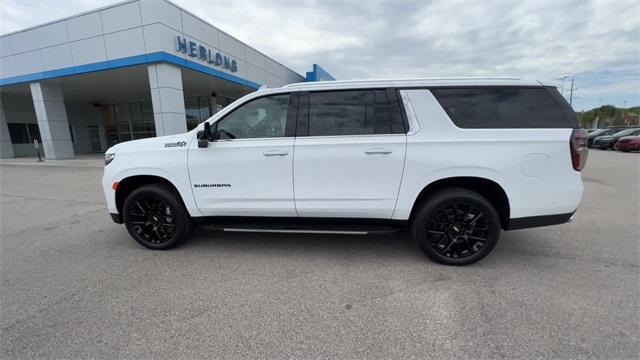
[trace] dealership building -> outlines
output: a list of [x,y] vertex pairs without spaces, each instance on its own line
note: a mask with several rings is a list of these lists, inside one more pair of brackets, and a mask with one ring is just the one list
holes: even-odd
[[79,154],[103,152],[116,143],[134,139],[182,133],[192,128],[236,99],[263,86],[276,87],[293,82],[331,80],[332,76],[317,65],[303,76],[172,3],[164,0],[136,0],[121,3],[1,36],[0,45],[0,157],[35,156],[33,141],[37,139],[47,159],[67,159]]

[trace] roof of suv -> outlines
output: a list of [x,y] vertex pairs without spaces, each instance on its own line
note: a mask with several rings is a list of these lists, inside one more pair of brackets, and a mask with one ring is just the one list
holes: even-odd
[[323,89],[350,88],[373,87],[430,87],[453,86],[542,86],[546,85],[539,81],[533,81],[516,78],[507,77],[501,78],[477,78],[469,77],[467,78],[461,77],[459,78],[428,78],[406,79],[357,80],[343,80],[333,81],[311,82],[294,83],[283,86],[283,88],[293,88],[314,90]]

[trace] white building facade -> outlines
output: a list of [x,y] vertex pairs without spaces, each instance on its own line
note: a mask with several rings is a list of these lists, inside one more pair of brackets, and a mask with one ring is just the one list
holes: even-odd
[[34,140],[38,139],[47,159],[68,159],[80,154],[104,151],[115,143],[140,138],[181,133],[190,129],[236,99],[263,86],[275,87],[294,82],[333,79],[328,73],[316,64],[306,78],[166,0],[133,0],[9,34],[0,37],[0,157],[35,156]]

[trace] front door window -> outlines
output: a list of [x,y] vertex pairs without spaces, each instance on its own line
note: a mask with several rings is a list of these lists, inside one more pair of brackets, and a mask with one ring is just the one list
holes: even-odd
[[243,105],[226,116],[215,125],[218,132],[220,139],[274,138],[284,137],[285,133],[287,118],[287,112],[289,104],[289,95],[264,96]]

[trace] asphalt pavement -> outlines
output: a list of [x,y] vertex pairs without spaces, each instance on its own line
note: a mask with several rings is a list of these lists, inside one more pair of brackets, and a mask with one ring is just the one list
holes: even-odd
[[350,236],[338,235],[293,235],[196,231],[190,242],[170,252],[145,250],[130,238],[123,226],[110,222],[100,185],[102,170],[100,165],[64,163],[53,166],[4,161],[0,166],[0,359],[55,358],[129,358],[133,359],[218,358],[354,358],[638,358],[640,353],[640,154],[592,150],[584,174],[585,196],[572,224],[505,232],[493,253],[482,261],[468,267],[451,267],[435,264],[422,255],[407,235]]

